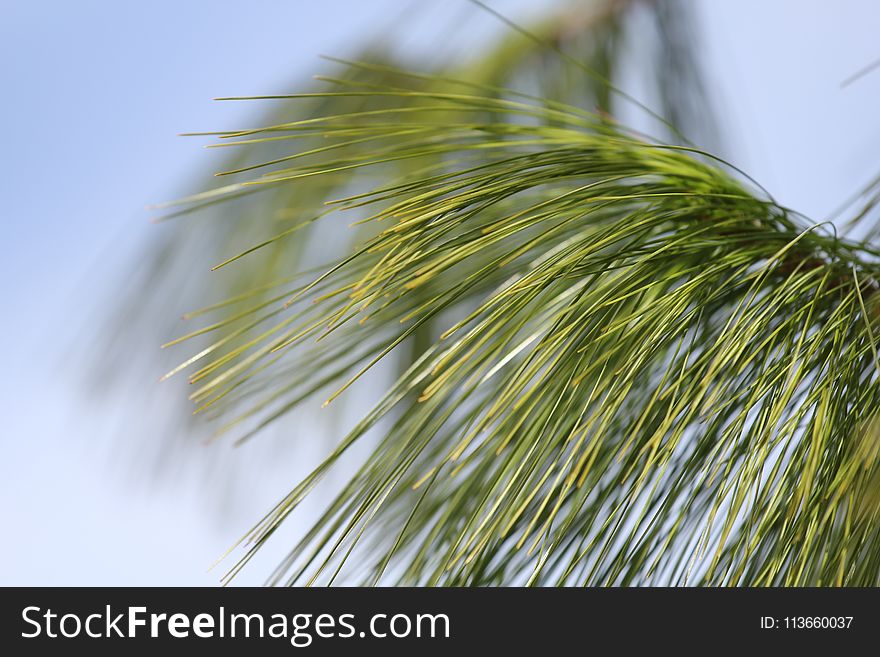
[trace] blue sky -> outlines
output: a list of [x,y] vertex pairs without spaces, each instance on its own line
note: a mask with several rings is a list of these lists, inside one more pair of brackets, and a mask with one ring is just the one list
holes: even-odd
[[[92,310],[111,287],[124,281],[137,245],[151,230],[145,205],[180,194],[198,171],[211,168],[211,153],[176,133],[246,124],[251,107],[211,102],[213,96],[272,93],[319,68],[318,53],[345,54],[372,31],[387,25],[406,3],[397,0],[294,2],[275,0],[124,3],[101,1],[6,0],[0,25],[0,113],[4,147],[0,162],[3,302],[2,343],[5,376],[0,381],[3,453],[0,470],[2,584],[214,584],[219,576],[205,569],[235,538],[291,485],[302,468],[280,465],[260,476],[246,498],[226,516],[205,512],[205,499],[216,491],[184,471],[157,481],[132,477],[117,455],[129,436],[107,418],[121,414],[134,424],[150,423],[134,398],[130,408],[104,408],[84,396],[75,355],[100,332],[87,330]],[[783,203],[821,221],[844,198],[878,171],[880,72],[842,90],[839,81],[879,56],[880,5],[868,0],[829,2],[791,0],[720,2],[699,2],[706,69],[728,133],[728,158],[752,174]],[[464,0],[429,0],[420,7],[422,14],[397,27],[408,47],[418,50],[443,40],[450,21],[461,13]],[[498,0],[492,5],[519,18],[548,3]],[[282,540],[242,581],[257,584],[284,547]],[[484,18],[466,26],[470,35],[490,36],[499,28]],[[258,449],[228,467],[247,473],[247,464],[259,461]],[[154,395],[152,380],[144,382],[144,394]]]

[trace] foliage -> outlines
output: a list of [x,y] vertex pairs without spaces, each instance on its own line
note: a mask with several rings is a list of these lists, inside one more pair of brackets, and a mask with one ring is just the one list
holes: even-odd
[[[260,98],[284,103],[267,127],[217,133],[223,146],[241,149],[240,159],[226,172],[235,182],[183,199],[168,218],[229,203],[239,221],[207,227],[225,233],[224,249],[270,224],[273,230],[218,264],[221,271],[241,272],[228,299],[191,315],[215,320],[172,342],[204,341],[171,375],[190,367],[197,411],[217,416],[243,441],[327,389],[329,405],[378,363],[393,359],[400,372],[373,410],[250,533],[241,567],[353,445],[380,434],[362,464],[277,571],[273,582],[460,585],[531,584],[877,585],[880,566],[878,431],[876,248],[783,208],[746,176],[682,138],[683,107],[663,140],[637,134],[611,119],[615,97],[631,100],[610,83],[615,29],[624,29],[619,8],[597,21],[588,63],[552,59],[562,72],[530,90],[528,57],[548,50],[545,30],[515,63],[504,46],[468,74],[405,72],[377,57],[349,63],[319,91]],[[581,86],[564,81],[574,69],[588,78]],[[316,243],[332,260],[312,263]]]

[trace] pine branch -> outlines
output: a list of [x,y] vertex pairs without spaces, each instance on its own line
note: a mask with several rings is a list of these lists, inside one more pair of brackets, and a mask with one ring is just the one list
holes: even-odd
[[[880,467],[878,461],[877,251],[870,226],[860,241],[782,206],[741,172],[675,134],[707,113],[676,90],[699,88],[699,75],[671,3],[599,3],[586,35],[567,33],[558,19],[504,42],[465,69],[409,72],[374,50],[321,79],[317,92],[264,97],[271,107],[263,127],[211,133],[229,156],[219,186],[167,207],[171,238],[157,251],[136,304],[125,312],[156,314],[162,288],[178,296],[195,263],[213,257],[212,283],[195,283],[196,297],[208,304],[186,316],[200,325],[165,346],[190,350],[166,377],[189,373],[196,413],[221,421],[220,434],[247,440],[323,395],[332,412],[358,388],[367,396],[363,377],[385,363],[394,374],[371,412],[243,539],[245,554],[228,575],[233,577],[355,444],[367,446],[360,466],[276,571],[273,583],[616,585],[647,584],[762,585],[877,585],[880,568]],[[651,12],[660,33],[655,70],[664,115],[674,127],[653,139],[616,124],[613,84],[629,10],[636,6]],[[864,227],[873,212],[875,185],[867,187],[853,222]],[[578,66],[560,66],[559,49]]]
[[[329,203],[333,213],[301,221],[332,222],[337,213],[360,212],[359,244],[317,276],[306,276],[215,329],[246,323],[247,340],[199,368],[192,377],[197,408],[225,414],[231,427],[257,419],[245,438],[331,384],[333,402],[377,363],[407,346],[424,326],[443,325],[443,333],[424,335],[417,359],[336,449],[251,532],[241,568],[349,448],[378,429],[381,437],[367,459],[275,575],[277,582],[387,581],[414,584],[875,584],[878,573],[876,407],[877,399],[875,250],[805,220],[741,182],[706,152],[645,141],[596,113],[447,79],[412,78],[402,73],[396,87],[334,79],[334,91],[273,97],[277,100],[356,98],[366,103],[357,114],[339,113],[221,136],[245,149],[267,140],[294,142],[320,134],[323,146],[242,168],[254,177],[219,192],[220,197],[252,189],[271,189],[356,171],[360,184]],[[288,230],[241,254],[246,260],[297,234]]]

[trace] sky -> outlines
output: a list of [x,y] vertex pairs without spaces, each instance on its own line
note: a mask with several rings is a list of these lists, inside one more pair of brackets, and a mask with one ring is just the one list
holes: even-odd
[[[156,421],[140,398],[162,396],[151,378],[129,402],[109,408],[85,393],[81,355],[103,340],[94,309],[125,281],[140,243],[153,231],[146,205],[177,196],[200,170],[211,169],[210,153],[177,133],[246,124],[252,108],[210,100],[217,96],[271,93],[319,69],[318,54],[346,54],[371,34],[391,26],[406,47],[427,54],[454,24],[475,44],[504,28],[466,8],[466,0],[426,0],[413,12],[403,0],[324,0],[317,2],[272,0],[124,3],[101,1],[4,0],[0,34],[0,123],[4,128],[0,173],[2,245],[0,349],[5,377],[0,377],[0,467],[1,585],[215,585],[223,572],[207,570],[211,563],[305,472],[305,459],[252,471],[261,461],[259,447],[230,459],[218,475],[246,477],[232,507],[211,505],[222,487],[184,467],[165,477],[138,476],[124,455],[128,443]],[[713,100],[724,122],[726,157],[762,183],[778,201],[818,221],[828,218],[841,201],[878,173],[880,71],[842,89],[841,81],[879,56],[880,5],[869,0],[828,2],[791,0],[722,2],[698,1],[699,33]],[[286,547],[282,536],[238,582],[258,585]],[[495,0],[491,5],[524,22],[549,2]]]

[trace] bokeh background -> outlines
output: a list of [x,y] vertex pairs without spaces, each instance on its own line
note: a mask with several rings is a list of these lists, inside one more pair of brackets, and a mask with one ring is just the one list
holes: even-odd
[[[0,410],[1,585],[214,585],[224,571],[207,568],[320,458],[320,448],[277,449],[284,433],[277,431],[234,450],[222,443],[181,453],[147,448],[199,433],[180,416],[180,386],[160,384],[140,364],[159,358],[159,343],[171,336],[144,334],[126,346],[132,358],[116,358],[115,368],[129,375],[100,385],[106,371],[98,355],[115,343],[113,311],[121,295],[139,293],[131,284],[145,242],[164,227],[150,224],[147,205],[184,194],[219,163],[216,151],[204,150],[201,141],[177,136],[179,132],[251,126],[257,108],[248,103],[213,103],[213,96],[288,92],[323,68],[317,54],[348,55],[379,33],[415,63],[428,62],[441,45],[476,54],[507,28],[463,0],[321,0],[277,0],[122,3],[99,1],[4,0],[0,5],[0,73],[2,275]],[[842,88],[840,82],[879,57],[880,4],[869,0],[829,2],[790,0],[693,1],[694,28],[709,93],[721,123],[722,155],[757,179],[781,202],[817,220],[831,218],[842,202],[876,175],[878,168],[880,71]],[[561,3],[552,0],[495,0],[491,6],[525,24]],[[258,585],[289,545],[282,532],[236,582]]]

